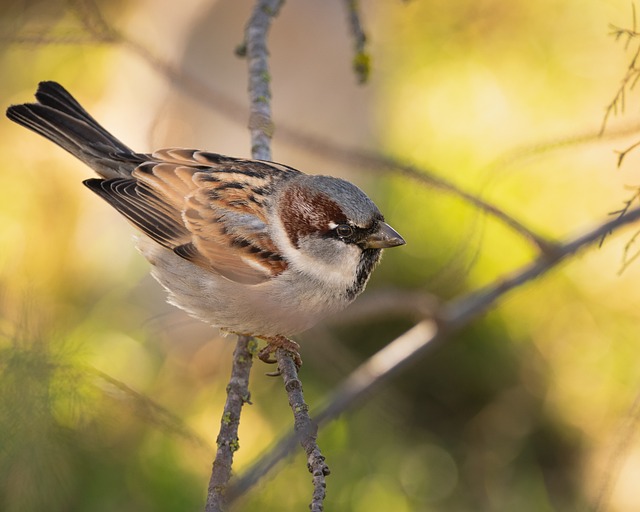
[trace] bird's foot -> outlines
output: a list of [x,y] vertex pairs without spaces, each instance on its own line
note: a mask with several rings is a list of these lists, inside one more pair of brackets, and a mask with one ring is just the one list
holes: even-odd
[[[282,349],[289,353],[292,357],[298,371],[302,365],[302,361],[299,352],[300,348],[299,344],[283,336],[277,336],[273,337],[267,337],[263,338],[268,343],[258,354],[258,358],[262,361],[268,364],[276,364],[277,360],[275,357],[275,353],[278,349]],[[270,376],[280,376],[282,373],[279,368],[274,372],[267,373]]]

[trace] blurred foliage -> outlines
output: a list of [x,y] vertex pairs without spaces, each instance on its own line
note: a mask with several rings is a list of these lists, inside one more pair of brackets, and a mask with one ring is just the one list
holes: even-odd
[[[178,511],[202,509],[233,344],[164,305],[164,297],[133,248],[128,225],[80,186],[88,171],[55,147],[4,121],[0,125],[0,391],[0,511]],[[599,221],[626,200],[638,155],[631,153],[617,174],[615,153],[638,138],[630,129],[639,103],[629,96],[626,115],[612,118],[604,138],[597,137],[603,113],[628,65],[623,47],[607,37],[608,24],[631,25],[628,2],[459,0],[454,1],[366,4],[363,18],[372,56],[369,86],[348,90],[351,43],[346,27],[335,22],[344,13],[324,3],[287,3],[273,28],[274,104],[277,122],[312,131],[328,119],[332,136],[349,140],[355,118],[370,145],[405,162],[424,167],[499,206],[545,236],[561,238]],[[582,510],[608,475],[620,468],[609,511],[637,511],[638,448],[632,438],[623,460],[608,460],[620,426],[639,389],[637,265],[617,276],[626,238],[620,235],[509,296],[500,307],[425,357],[365,404],[320,431],[320,442],[330,466],[327,510],[379,511]],[[181,141],[189,133],[216,139],[212,150],[249,146],[244,120],[214,124],[215,113],[185,100],[173,118],[161,89],[167,83],[124,47],[87,43],[81,14],[85,1],[0,1],[0,96],[4,104],[27,101],[39,79],[60,80],[128,144],[127,132],[145,141],[157,114]],[[389,220],[408,239],[407,247],[387,253],[363,300],[391,287],[433,294],[445,301],[491,282],[530,260],[536,253],[524,239],[457,198],[397,177],[374,179],[362,168],[345,176],[364,183]],[[97,2],[105,19],[161,54],[169,47],[215,86],[245,94],[244,64],[232,57],[252,2],[106,2]],[[324,326],[302,336],[305,390],[309,404],[317,404],[350,369],[410,326],[412,318],[381,317],[354,325]],[[290,415],[282,387],[257,365],[251,380],[253,406],[245,408],[236,467],[238,474],[290,427]],[[238,503],[237,510],[299,510],[309,502],[310,486],[303,455],[298,452]],[[318,163],[282,149],[288,164],[322,172]],[[306,41],[312,50],[301,50],[307,26],[332,39]],[[308,92],[310,76],[319,82],[322,98]],[[342,60],[326,57],[333,44]],[[233,142],[225,138],[234,128],[241,134]],[[203,118],[192,122],[186,113],[196,111]],[[193,27],[183,20],[192,11]],[[212,46],[217,37],[227,46]]]

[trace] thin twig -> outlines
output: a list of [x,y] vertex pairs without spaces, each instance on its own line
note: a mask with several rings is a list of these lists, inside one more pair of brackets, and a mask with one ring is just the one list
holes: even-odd
[[196,445],[201,449],[211,451],[211,445],[195,432],[186,425],[183,420],[167,409],[143,394],[139,393],[123,382],[109,375],[102,371],[87,365],[84,369],[87,373],[97,375],[100,379],[116,389],[130,401],[131,405],[136,413],[143,417],[152,424],[160,427],[171,434],[177,435],[186,440]]
[[640,394],[638,394],[627,413],[625,418],[616,435],[613,447],[609,455],[598,490],[588,510],[592,512],[605,512],[608,508],[614,484],[620,473],[622,465],[631,451],[632,444],[638,433],[638,427],[640,424]]
[[97,36],[102,40],[106,42],[112,41],[115,42],[123,38],[122,36],[103,16],[99,6],[95,0],[70,0],[70,4],[78,15],[78,18],[88,32]]
[[[634,202],[640,199],[640,187],[634,189],[634,193],[628,200],[624,201],[624,206],[620,209],[615,211],[609,212],[609,215],[616,215],[618,219],[624,217],[629,211]],[[610,233],[604,233],[600,241],[599,246],[601,247],[607,237]],[[625,258],[627,252],[625,249]]]
[[371,291],[365,294],[341,313],[327,319],[327,325],[350,325],[365,324],[385,318],[401,317],[417,321],[427,318],[432,318],[438,309],[440,302],[435,296],[420,290],[410,290],[399,288],[385,288]]
[[354,46],[353,69],[358,79],[358,82],[362,84],[367,82],[370,74],[371,58],[366,48],[367,38],[362,26],[359,4],[358,0],[343,0],[347,10],[350,29],[354,40]]
[[31,34],[10,35],[0,34],[0,42],[7,44],[14,44],[40,46],[51,46],[55,45],[64,46],[80,46],[99,45],[107,43],[109,41],[98,40],[91,34],[87,35],[83,34],[79,35],[74,33],[66,35],[58,35],[52,36],[39,33]]
[[271,140],[273,133],[273,123],[271,117],[271,106],[270,77],[268,61],[267,36],[272,20],[278,13],[284,0],[258,0],[245,30],[246,57],[248,62],[249,74],[250,118],[249,123],[252,145],[252,154],[253,158],[264,160],[271,160]]
[[[640,58],[640,43],[636,49],[628,65],[625,75],[621,81],[618,89],[615,94],[613,99],[606,108],[601,125],[600,135],[604,133],[608,121],[611,114],[617,115],[618,111],[624,114],[626,99],[626,92],[632,90],[637,82],[640,78],[640,68],[637,67],[637,63]],[[639,37],[640,33],[636,29],[636,15],[635,4],[632,3],[632,29],[627,29],[611,25],[611,34],[617,40],[625,37],[625,51],[629,46],[631,41]]]
[[573,147],[586,145],[586,144],[618,139],[631,135],[636,135],[640,130],[640,124],[633,122],[625,125],[621,125],[610,129],[604,134],[599,131],[595,131],[591,129],[582,133],[578,133],[563,137],[555,137],[548,140],[520,146],[510,151],[504,153],[483,169],[484,173],[489,174],[493,174],[497,171],[505,168],[510,167],[532,158],[548,154],[554,151],[563,150]]
[[322,512],[323,504],[326,493],[326,478],[330,471],[317,444],[317,426],[308,413],[309,408],[304,399],[302,384],[298,377],[296,366],[289,354],[284,349],[279,349],[275,352],[278,363],[278,367],[282,375],[290,406],[294,416],[294,431],[297,439],[307,455],[307,468],[312,475],[313,487],[313,497],[309,508],[313,512]]
[[618,152],[618,159],[617,166],[621,168],[623,161],[629,153],[630,153],[640,146],[640,141],[634,143],[625,149]]
[[[598,243],[602,236],[640,219],[640,208],[635,208],[623,216],[600,224],[585,234],[557,245],[554,254],[542,255],[518,271],[486,287],[446,304],[441,308],[436,320],[423,320],[375,354],[357,368],[334,392],[314,416],[319,427],[334,419],[347,410],[352,410],[374,391],[410,365],[415,363],[431,349],[449,339],[455,333],[492,307],[508,292],[515,289],[555,268],[562,261],[580,250]],[[295,432],[290,432],[234,482],[229,491],[230,502],[245,492],[293,450],[296,440]]]
[[640,256],[640,251],[636,250],[631,256],[630,254],[631,248],[636,242],[640,236],[640,231],[636,231],[633,235],[625,245],[623,252],[623,261],[620,270],[618,271],[618,275],[621,275],[633,262],[637,261]]
[[217,450],[212,469],[205,508],[205,512],[219,512],[224,510],[226,492],[231,475],[234,452],[239,449],[238,431],[242,407],[246,403],[250,403],[250,397],[248,385],[256,342],[252,337],[239,335],[233,357],[231,376],[227,389],[227,397],[221,421],[219,434],[217,440]]

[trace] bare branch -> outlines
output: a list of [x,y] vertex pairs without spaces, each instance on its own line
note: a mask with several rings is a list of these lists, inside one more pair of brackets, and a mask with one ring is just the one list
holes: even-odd
[[598,490],[589,508],[590,512],[604,512],[609,509],[609,504],[614,484],[620,472],[623,463],[631,451],[632,444],[638,433],[638,428],[640,425],[640,394],[637,395],[617,433],[614,445],[611,451],[605,466],[606,470],[603,474]]
[[230,479],[234,452],[239,449],[238,432],[242,407],[246,403],[251,403],[248,385],[256,344],[253,338],[246,336],[238,336],[237,343],[233,356],[231,376],[227,389],[227,397],[222,417],[217,443],[218,447],[212,469],[205,509],[206,512],[219,512],[224,510],[225,500],[225,493]]
[[[604,134],[608,120],[612,114],[617,115],[618,112],[623,113],[625,109],[626,97],[626,91],[632,91],[640,77],[640,68],[637,67],[637,63],[640,56],[640,45],[639,43],[628,65],[625,75],[622,79],[613,99],[606,108],[601,127],[600,134]],[[625,49],[627,49],[633,40],[636,40],[640,34],[636,29],[636,14],[635,5],[632,3],[632,29],[621,28],[610,24],[611,34],[616,40],[625,39]]]
[[526,144],[518,147],[501,155],[484,169],[485,173],[494,173],[501,169],[512,166],[524,160],[555,151],[592,143],[617,139],[636,134],[640,132],[640,124],[636,123],[630,123],[610,129],[604,135],[599,131],[590,130],[582,133],[573,134],[566,137],[555,137],[549,140]]
[[[615,211],[609,212],[609,215],[615,215],[619,218],[621,218],[627,214],[634,203],[640,199],[640,187],[635,189],[634,193],[628,200],[624,201],[624,206],[620,209]],[[608,233],[604,233],[600,241],[599,246],[603,245],[604,241],[611,232],[606,232]],[[628,244],[624,252],[626,259],[630,244]],[[623,261],[623,271],[625,266]]]
[[[352,410],[376,389],[410,365],[416,362],[435,346],[450,339],[452,334],[458,331],[492,307],[508,292],[544,274],[581,249],[597,244],[604,234],[609,233],[640,219],[640,208],[636,208],[617,218],[600,224],[585,234],[557,245],[553,254],[544,254],[518,271],[495,283],[444,305],[434,320],[424,320],[379,351],[357,368],[331,395],[324,406],[314,415],[316,422],[320,426],[334,419],[347,410]],[[240,477],[234,483],[229,492],[230,501],[245,492],[292,450],[296,440],[295,433],[291,432],[279,441],[271,451],[262,457]]]
[[87,366],[83,369],[88,373],[96,375],[102,380],[115,388],[124,396],[129,399],[135,412],[153,424],[158,426],[170,433],[178,436],[208,451],[212,450],[210,444],[184,423],[181,419],[171,412],[148,397],[136,391],[123,382],[93,367]]
[[67,45],[72,46],[80,46],[105,44],[107,42],[96,39],[93,35],[77,34],[73,33],[65,35],[51,35],[37,33],[33,34],[24,34],[8,36],[0,33],[0,42],[8,44],[15,44],[39,46],[45,46],[58,45],[63,46]]
[[439,301],[436,297],[421,290],[414,290],[387,288],[368,292],[360,297],[344,311],[328,319],[327,323],[331,325],[348,325],[361,324],[389,317],[399,317],[411,319],[417,322],[423,319],[433,317],[439,306]]
[[271,160],[271,138],[273,134],[273,123],[271,117],[271,107],[270,76],[268,63],[267,36],[273,17],[277,16],[284,0],[258,0],[246,27],[245,34],[246,55],[249,68],[249,92],[251,107],[249,125],[252,143],[252,154],[253,158],[264,160]]
[[617,167],[621,167],[624,159],[628,154],[634,150],[639,146],[640,146],[640,141],[635,143],[623,150],[618,152],[618,158]]
[[630,265],[640,257],[640,250],[636,250],[632,255],[631,253],[631,249],[635,244],[640,236],[640,231],[636,231],[630,239],[625,245],[623,252],[623,259],[621,267],[618,273],[619,275],[623,273]]
[[70,0],[70,4],[76,13],[79,20],[87,31],[92,34],[100,40],[106,42],[116,42],[122,39],[122,35],[116,30],[104,19],[97,3],[93,0]]
[[367,38],[362,26],[358,0],[343,0],[347,10],[349,23],[352,35],[354,39],[354,46],[353,69],[356,74],[359,83],[363,84],[367,82],[370,74],[370,56],[366,48]]
[[294,432],[298,441],[307,455],[307,466],[312,477],[314,491],[310,508],[311,512],[322,512],[325,495],[326,483],[325,477],[331,473],[325,462],[325,458],[322,454],[317,444],[317,425],[310,417],[308,412],[309,408],[304,399],[301,381],[298,379],[296,366],[287,351],[278,348],[276,355],[279,369],[282,375],[290,406],[294,416]]

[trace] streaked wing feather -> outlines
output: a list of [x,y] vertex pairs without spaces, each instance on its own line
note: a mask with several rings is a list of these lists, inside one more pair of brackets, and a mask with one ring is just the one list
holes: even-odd
[[115,178],[113,179],[93,179],[85,180],[84,184],[104,199],[136,226],[155,241],[168,248],[173,248],[178,243],[186,241],[190,235],[179,217],[172,215],[173,211],[162,199],[134,179]]
[[233,158],[218,154],[186,149],[163,149],[149,155],[150,160],[137,167],[132,174],[132,179],[87,180],[86,184],[105,199],[147,235],[180,256],[204,268],[213,269],[231,280],[248,284],[258,284],[284,271],[287,266],[269,235],[263,205],[277,182],[299,174],[297,170],[278,164]]
[[200,188],[188,198],[183,218],[186,226],[192,236],[192,242],[200,254],[219,272],[232,280],[250,284],[256,284],[282,272],[286,269],[286,263],[277,255],[277,251],[267,232],[267,226],[263,219],[262,211],[249,212],[243,207],[230,207],[220,204],[220,200],[211,200],[207,189]]

